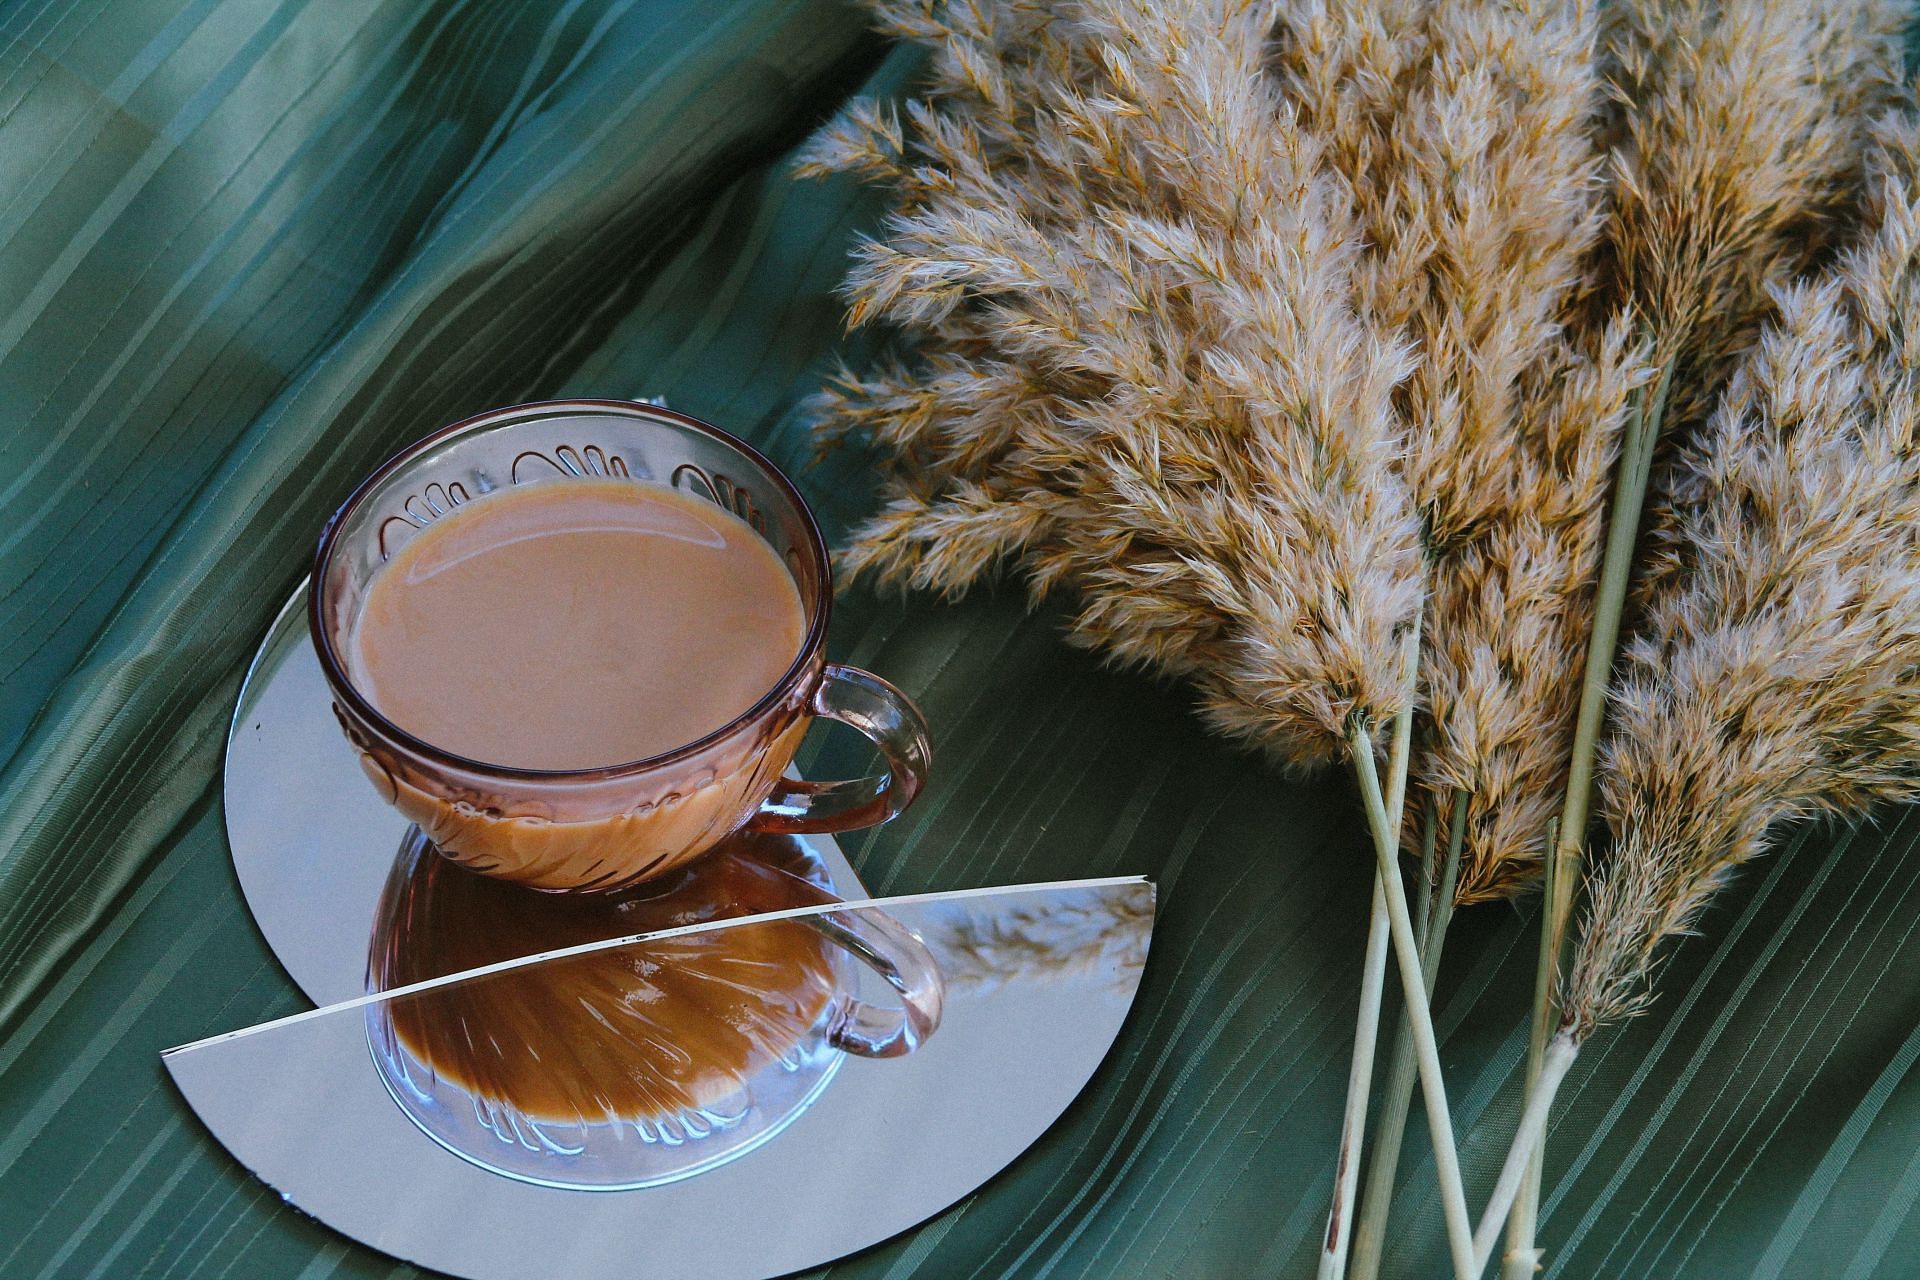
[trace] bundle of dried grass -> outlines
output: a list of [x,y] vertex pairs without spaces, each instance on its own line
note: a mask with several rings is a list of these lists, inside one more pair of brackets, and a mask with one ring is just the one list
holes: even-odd
[[1616,687],[1602,765],[1603,811],[1613,836],[1614,853],[1596,877],[1561,1005],[1561,1021],[1490,1213],[1517,1187],[1526,1142],[1543,1127],[1554,1089],[1594,1028],[1645,1008],[1649,975],[1662,941],[1688,930],[1735,867],[1763,852],[1781,822],[1816,814],[1857,816],[1876,802],[1920,796],[1914,753],[1920,744],[1920,356],[1906,323],[1920,305],[1920,117],[1904,116],[1885,127],[1870,218],[1876,230],[1821,280],[1780,290],[1777,319],[1738,368],[1714,417],[1678,458],[1699,503],[1676,514],[1681,561],[1653,598]]
[[1582,5],[1463,2],[1401,10],[1396,6],[1282,6],[1273,62],[1304,129],[1326,141],[1325,162],[1346,181],[1368,246],[1354,270],[1357,309],[1379,326],[1408,334],[1421,358],[1396,395],[1411,424],[1402,468],[1421,510],[1429,547],[1437,557],[1468,543],[1512,509],[1512,471],[1522,374],[1548,358],[1560,337],[1559,318],[1583,278],[1584,256],[1599,229],[1599,159],[1588,130],[1600,105],[1592,14]]
[[[1806,8],[1780,0],[1626,0],[1606,11],[1617,106],[1599,130],[1614,148],[1611,198],[1597,199],[1595,13],[1583,4],[1302,0],[880,1],[881,27],[931,50],[932,96],[898,114],[865,106],[820,141],[809,167],[886,181],[898,200],[881,238],[860,248],[848,289],[852,323],[885,322],[906,338],[895,364],[841,375],[819,403],[824,433],[876,444],[888,469],[886,503],[844,556],[854,573],[953,594],[1004,564],[1072,602],[1072,638],[1119,660],[1190,678],[1214,723],[1298,768],[1346,757],[1363,786],[1380,870],[1353,1073],[1360,1090],[1372,1067],[1369,1018],[1390,932],[1407,992],[1458,1272],[1477,1274],[1492,1237],[1462,1242],[1463,1210],[1423,994],[1451,903],[1511,895],[1548,865],[1535,1067],[1565,1068],[1545,1047],[1554,976],[1586,831],[1592,767],[1647,483],[1663,420],[1693,423],[1768,310],[1768,291],[1827,247],[1831,222],[1859,182],[1859,112],[1888,94],[1898,24],[1885,0]],[[1425,627],[1417,662],[1431,694],[1416,803],[1464,864],[1436,906],[1424,970],[1394,863],[1414,688],[1402,666]],[[1649,598],[1671,589],[1695,530],[1681,516],[1705,483],[1686,460],[1664,490]],[[1327,1259],[1335,1273],[1358,1144],[1351,1106]],[[1509,1275],[1533,1272],[1531,1196],[1516,1213]],[[1373,734],[1396,724],[1395,771],[1381,785]],[[1619,481],[1603,524],[1603,488],[1617,449]]]
[[[1682,1],[1629,0],[1606,11],[1616,110],[1609,131],[1614,143],[1610,205],[1599,273],[1608,286],[1596,295],[1603,305],[1633,307],[1647,324],[1660,383],[1624,443],[1608,566],[1611,593],[1624,599],[1628,565],[1654,451],[1666,423],[1692,424],[1717,395],[1727,362],[1745,346],[1769,306],[1769,288],[1804,268],[1824,247],[1860,172],[1862,120],[1895,96],[1904,9],[1882,0],[1807,6],[1791,0]],[[1561,833],[1563,869],[1549,906],[1551,932],[1563,929],[1586,827],[1591,743],[1598,728],[1605,682],[1589,678]],[[1685,540],[1670,532],[1685,482],[1678,471],[1656,500],[1651,547],[1639,575],[1645,592],[1657,589]],[[1612,663],[1621,606],[1602,600],[1590,660],[1590,677],[1604,674]]]

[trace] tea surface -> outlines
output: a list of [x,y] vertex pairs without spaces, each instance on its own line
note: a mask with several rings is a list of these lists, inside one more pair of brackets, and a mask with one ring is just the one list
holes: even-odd
[[411,539],[373,580],[347,647],[354,680],[383,714],[410,733],[442,749],[487,763],[532,769],[583,769],[623,763],[671,751],[726,725],[774,687],[799,652],[806,620],[797,588],[777,553],[742,520],[711,502],[656,483],[573,479],[508,489],[465,503]]

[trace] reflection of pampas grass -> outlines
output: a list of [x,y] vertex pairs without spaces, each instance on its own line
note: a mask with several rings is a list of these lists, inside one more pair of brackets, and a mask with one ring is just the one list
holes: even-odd
[[1920,744],[1920,356],[1905,328],[1920,300],[1920,121],[1909,117],[1887,128],[1871,215],[1876,230],[1825,279],[1779,292],[1779,316],[1739,367],[1711,421],[1677,460],[1698,503],[1675,512],[1679,565],[1651,600],[1612,697],[1613,719],[1602,760],[1602,804],[1615,849],[1595,879],[1563,999],[1560,1027],[1514,1148],[1517,1159],[1542,1127],[1559,1079],[1593,1028],[1645,1008],[1646,984],[1662,941],[1687,930],[1735,867],[1764,851],[1780,822],[1815,814],[1858,816],[1874,803],[1920,795],[1913,755]]
[[1153,886],[1144,884],[1055,893],[1044,907],[983,912],[975,902],[937,910],[924,934],[938,956],[943,980],[956,989],[988,991],[1012,981],[1043,981],[1055,977],[1106,973],[1116,987],[1131,988],[1145,965],[1154,914]]

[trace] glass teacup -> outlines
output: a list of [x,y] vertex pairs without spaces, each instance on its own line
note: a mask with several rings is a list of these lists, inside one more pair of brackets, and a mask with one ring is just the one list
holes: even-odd
[[[662,407],[617,401],[568,400],[498,409],[447,427],[408,448],[371,474],[329,521],[318,548],[310,592],[310,628],[340,724],[381,793],[420,829],[442,854],[477,872],[548,891],[596,891],[628,886],[676,870],[738,830],[786,833],[835,832],[885,822],[908,806],[925,781],[931,755],[926,723],[908,698],[876,675],[825,661],[823,650],[832,596],[830,564],[816,521],[791,481],[751,446],[706,423]],[[488,492],[521,484],[562,485],[582,479],[663,483],[717,503],[747,523],[782,557],[798,590],[807,620],[800,650],[783,676],[747,711],[699,739],[660,755],[602,768],[562,770],[516,768],[465,758],[423,741],[386,718],[350,678],[343,651],[370,584],[388,559],[435,520]],[[859,779],[815,783],[783,776],[814,717],[841,720],[869,738],[886,758],[886,773]]]

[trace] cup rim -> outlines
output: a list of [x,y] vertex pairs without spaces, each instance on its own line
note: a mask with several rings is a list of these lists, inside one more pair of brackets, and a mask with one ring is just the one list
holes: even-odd
[[[788,696],[823,648],[833,601],[832,564],[815,515],[793,481],[755,446],[727,431],[692,415],[647,402],[598,398],[567,398],[523,403],[486,410],[433,431],[396,452],[361,481],[324,524],[309,577],[308,628],[329,686],[357,717],[406,750],[444,766],[506,778],[551,782],[593,782],[637,773],[689,759],[759,719]],[[819,572],[822,591],[795,659],[769,689],[746,710],[704,736],[663,753],[619,763],[583,769],[552,770],[503,765],[463,756],[425,741],[385,717],[350,681],[321,613],[325,578],[347,521],[383,481],[423,451],[453,436],[500,420],[548,411],[610,412],[614,416],[665,419],[730,446],[752,464],[800,513],[808,553]]]

